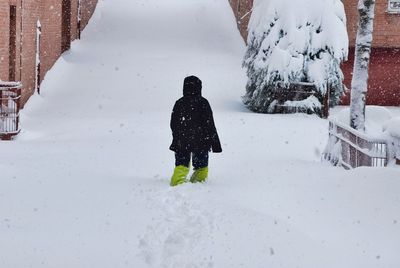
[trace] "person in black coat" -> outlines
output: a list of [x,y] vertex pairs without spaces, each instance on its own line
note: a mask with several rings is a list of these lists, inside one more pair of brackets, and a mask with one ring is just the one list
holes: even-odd
[[171,186],[175,186],[182,183],[186,182],[186,178],[189,172],[189,168],[191,157],[193,162],[194,172],[190,180],[192,182],[204,182],[208,175],[208,154],[211,150],[216,153],[223,152],[214,122],[212,110],[208,101],[201,95],[202,83],[200,79],[195,76],[189,76],[184,79],[183,93],[183,97],[176,101],[172,112],[170,125],[171,127],[173,139],[170,149],[175,152],[175,168],[174,173],[171,179]]

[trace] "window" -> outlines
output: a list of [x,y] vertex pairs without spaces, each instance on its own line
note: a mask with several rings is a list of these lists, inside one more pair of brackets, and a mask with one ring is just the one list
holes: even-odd
[[15,81],[16,77],[16,38],[17,32],[16,34],[17,28],[17,11],[16,6],[12,5],[10,7],[10,19],[9,24],[10,22],[9,35],[9,81]]
[[400,0],[389,0],[388,3],[388,13],[391,13],[400,14]]
[[70,49],[71,45],[71,0],[62,0],[62,38],[61,51],[64,52]]

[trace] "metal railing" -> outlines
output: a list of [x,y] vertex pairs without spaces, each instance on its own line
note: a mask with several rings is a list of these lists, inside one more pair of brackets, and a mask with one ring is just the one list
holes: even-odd
[[19,114],[21,106],[21,90],[22,84],[19,82],[0,82],[0,140],[9,140],[20,132],[19,121]]
[[340,122],[329,120],[329,139],[335,139],[335,143],[339,142],[341,147],[341,156],[338,163],[348,169],[364,166],[373,167],[383,167],[387,166],[389,158],[388,145],[386,140],[382,139],[373,139],[349,127],[339,123]]
[[[327,89],[325,94],[323,95],[319,92],[315,84],[306,82],[292,82],[289,87],[278,83],[275,93],[277,102],[275,105],[275,113],[314,113],[318,114],[321,118],[328,118],[329,114],[329,107],[330,87],[331,86],[327,85]],[[311,109],[307,107],[292,106],[292,104],[286,104],[286,101],[292,101],[292,102],[305,100],[311,96],[315,96],[319,100],[321,104],[320,108],[315,107]]]

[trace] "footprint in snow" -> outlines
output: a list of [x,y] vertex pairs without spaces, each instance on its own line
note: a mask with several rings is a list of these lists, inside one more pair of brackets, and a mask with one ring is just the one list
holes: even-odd
[[214,214],[206,210],[201,204],[194,201],[187,195],[181,192],[182,189],[168,189],[168,191],[161,192],[149,200],[150,209],[160,210],[160,217],[147,227],[147,231],[140,240],[139,245],[141,255],[150,267],[164,267],[168,268],[177,267],[197,268],[204,267],[213,267],[213,263],[212,256],[208,250],[213,243],[211,235],[214,227]]

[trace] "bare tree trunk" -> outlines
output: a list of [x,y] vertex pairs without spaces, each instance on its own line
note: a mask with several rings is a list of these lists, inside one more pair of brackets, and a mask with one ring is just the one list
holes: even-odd
[[351,88],[350,124],[352,128],[363,131],[365,130],[365,109],[368,85],[368,70],[370,58],[371,47],[373,36],[373,24],[375,4],[375,0],[359,0],[358,6],[359,16],[359,22],[357,35],[356,39],[355,58]]

